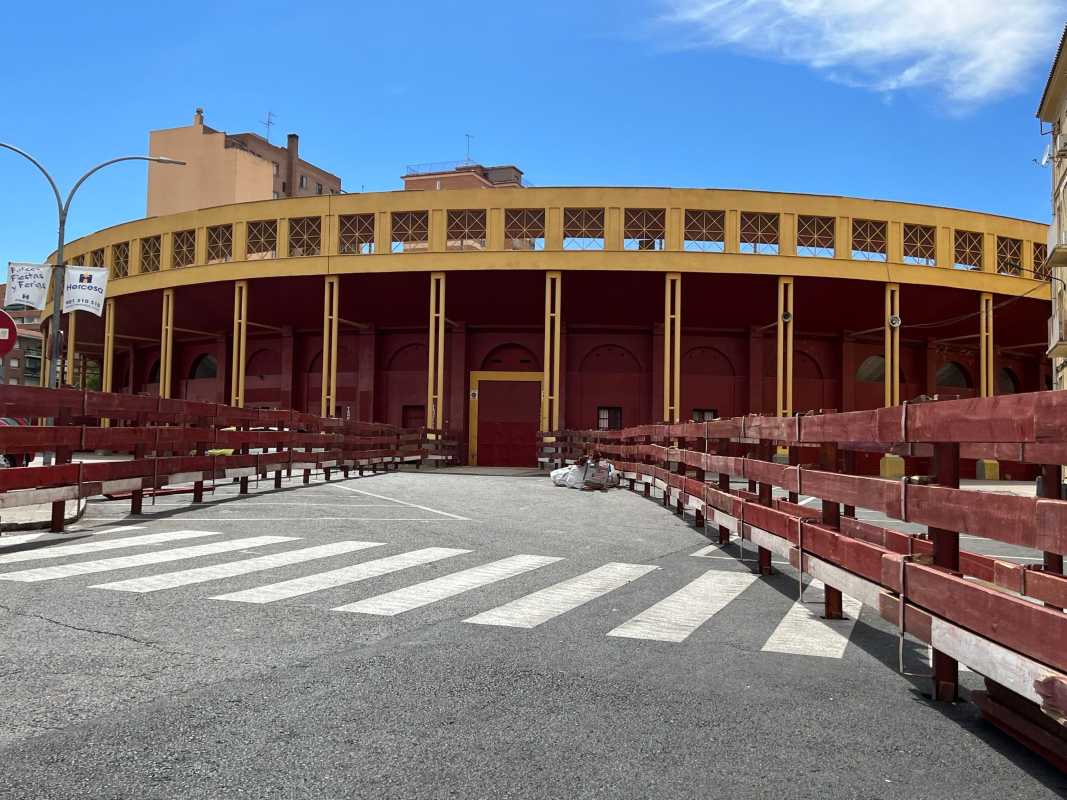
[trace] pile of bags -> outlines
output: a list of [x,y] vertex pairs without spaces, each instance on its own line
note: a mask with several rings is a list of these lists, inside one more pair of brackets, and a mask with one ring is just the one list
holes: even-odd
[[619,474],[610,462],[597,458],[582,458],[575,465],[563,467],[552,471],[550,477],[555,485],[582,490],[600,490],[619,486]]

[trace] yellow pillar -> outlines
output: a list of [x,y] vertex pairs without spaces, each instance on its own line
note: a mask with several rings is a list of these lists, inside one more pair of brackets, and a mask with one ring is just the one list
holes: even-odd
[[680,419],[680,376],[681,288],[681,273],[666,273],[665,279],[664,332],[663,419],[668,422],[677,423]]
[[164,398],[171,398],[171,375],[173,344],[174,288],[166,288],[163,292],[161,331],[159,386],[159,397]]
[[113,392],[114,354],[116,322],[116,308],[114,298],[110,298],[105,301],[104,332],[104,345],[101,388],[103,392]]
[[851,218],[840,216],[836,218],[834,230],[834,257],[838,259],[845,259],[847,260],[852,258],[852,241]]
[[323,343],[322,372],[322,386],[320,416],[336,416],[336,393],[337,377],[339,310],[339,276],[326,276],[324,287]]
[[993,301],[991,293],[983,292],[980,297],[980,370],[981,378],[980,383],[981,397],[990,397],[994,395],[996,387],[994,369],[995,365],[994,350],[993,317]]
[[72,311],[67,314],[68,323],[67,332],[65,370],[64,382],[72,387],[75,383],[76,332],[77,322],[77,311]]
[[736,209],[727,209],[724,215],[724,252],[729,253],[738,253],[740,250],[740,211]]
[[560,349],[562,317],[561,312],[561,272],[550,271],[546,273],[545,288],[544,369],[541,390],[540,430],[545,431],[554,431],[559,429],[559,391],[560,369]]
[[797,215],[793,213],[781,213],[780,217],[779,240],[779,254],[785,256],[795,256],[797,252]]
[[884,388],[884,406],[900,405],[900,294],[899,285],[895,283],[887,283],[885,287],[884,355],[885,365]]
[[231,359],[231,397],[230,404],[235,407],[243,407],[244,401],[246,362],[248,298],[248,283],[244,279],[234,282],[234,300],[232,348]]
[[432,272],[430,278],[429,351],[426,418],[428,429],[439,430],[443,427],[444,412],[443,405],[444,398],[445,312],[445,272]]
[[791,416],[793,408],[793,310],[794,304],[793,277],[779,277],[778,286],[777,347],[776,380],[777,414],[781,416]]

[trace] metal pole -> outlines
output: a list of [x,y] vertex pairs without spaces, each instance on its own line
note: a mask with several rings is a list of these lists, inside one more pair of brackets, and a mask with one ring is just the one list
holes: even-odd
[[59,388],[61,384],[61,364],[60,355],[62,351],[61,342],[61,315],[63,291],[63,285],[65,278],[65,272],[63,263],[65,239],[65,228],[67,212],[67,206],[60,208],[59,214],[58,237],[56,256],[56,263],[53,269],[53,306],[51,335],[54,371],[50,383],[53,388]]

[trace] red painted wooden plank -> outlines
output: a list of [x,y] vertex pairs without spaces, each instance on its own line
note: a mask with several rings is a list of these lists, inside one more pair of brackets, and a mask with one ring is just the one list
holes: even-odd
[[0,491],[5,491],[30,488],[42,488],[75,484],[79,481],[81,464],[64,464],[61,465],[0,469]]

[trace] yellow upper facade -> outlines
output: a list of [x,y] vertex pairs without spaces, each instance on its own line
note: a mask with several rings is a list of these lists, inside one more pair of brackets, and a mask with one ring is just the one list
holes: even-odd
[[944,286],[1049,299],[1044,271],[1048,226],[1030,221],[940,207],[843,197],[734,190],[576,187],[415,191],[307,197],[235,204],[139,220],[102,230],[67,244],[70,263],[110,267],[109,297],[183,285],[274,276],[449,270],[524,269],[551,270],[632,270],[832,277]]

